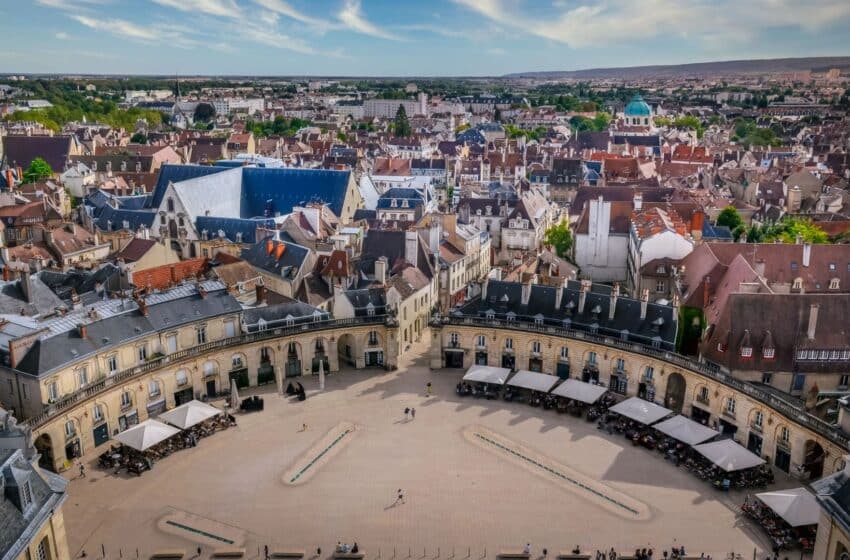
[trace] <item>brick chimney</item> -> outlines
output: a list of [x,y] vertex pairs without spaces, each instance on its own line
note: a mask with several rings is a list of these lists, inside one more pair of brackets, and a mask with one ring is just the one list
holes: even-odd
[[807,332],[807,336],[809,340],[814,340],[816,332],[817,320],[818,320],[819,304],[811,304],[810,309]]
[[87,325],[83,323],[78,323],[77,328],[78,334],[81,339],[83,339],[87,338]]
[[136,302],[138,306],[139,311],[141,315],[146,316],[148,315],[148,311],[147,306],[145,300],[141,297],[137,297]]
[[260,305],[266,302],[266,287],[260,283],[255,284],[256,305]]

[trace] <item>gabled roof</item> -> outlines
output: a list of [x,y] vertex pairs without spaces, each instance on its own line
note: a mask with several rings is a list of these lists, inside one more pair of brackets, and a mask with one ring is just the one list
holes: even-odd
[[34,159],[39,157],[45,160],[51,167],[55,173],[60,173],[64,170],[73,142],[72,136],[26,136],[10,135],[2,137],[4,158],[7,165],[27,168]]

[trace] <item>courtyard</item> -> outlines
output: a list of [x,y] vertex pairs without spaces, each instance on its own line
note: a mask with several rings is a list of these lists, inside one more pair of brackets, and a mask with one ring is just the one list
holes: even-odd
[[[762,531],[739,512],[745,493],[721,493],[653,452],[630,444],[625,438],[597,431],[595,423],[522,404],[459,397],[453,392],[463,370],[429,370],[425,344],[418,344],[404,357],[397,372],[377,370],[347,371],[327,377],[325,391],[319,391],[318,377],[299,378],[309,394],[304,403],[277,394],[271,389],[256,389],[265,399],[265,411],[237,415],[238,426],[204,439],[199,446],[169,456],[140,477],[98,469],[94,453],[86,457],[86,478],[72,468],[65,519],[72,556],[100,556],[102,547],[110,558],[148,556],[157,549],[203,547],[202,557],[221,545],[246,547],[248,557],[256,557],[266,544],[270,549],[301,548],[328,556],[337,542],[358,543],[368,558],[483,558],[506,548],[517,549],[530,541],[535,558],[545,546],[552,553],[581,546],[583,552],[614,548],[623,555],[639,547],[653,548],[658,559],[662,550],[684,545],[688,554],[724,558],[731,550],[747,558],[770,547]],[[587,482],[573,487],[548,473],[558,471]],[[798,485],[778,472],[776,489]],[[405,419],[404,408],[416,408],[415,420]],[[544,472],[519,456],[553,468]],[[433,397],[424,395],[427,382],[433,382]],[[397,489],[403,489],[405,503],[397,502]],[[520,450],[520,454],[504,453],[507,448]]]

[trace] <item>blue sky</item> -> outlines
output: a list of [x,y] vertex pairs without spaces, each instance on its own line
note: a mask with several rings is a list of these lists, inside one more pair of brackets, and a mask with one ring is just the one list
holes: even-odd
[[753,58],[850,55],[846,31],[850,18],[850,0],[545,0],[0,0],[0,72],[122,73],[157,74],[374,75],[492,75],[531,70],[556,70]]

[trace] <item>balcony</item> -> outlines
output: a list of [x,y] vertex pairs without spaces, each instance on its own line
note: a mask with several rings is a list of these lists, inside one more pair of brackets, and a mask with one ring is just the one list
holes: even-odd
[[759,423],[754,422],[750,422],[750,429],[759,433],[763,432],[763,425]]
[[701,395],[697,395],[694,401],[705,406],[710,406],[710,398],[707,396]]
[[734,410],[729,410],[728,408],[724,408],[722,412],[722,415],[727,418],[731,419],[735,419],[736,415]]

